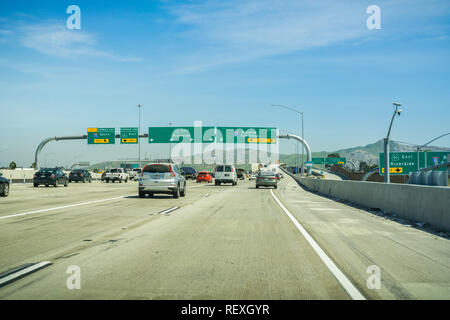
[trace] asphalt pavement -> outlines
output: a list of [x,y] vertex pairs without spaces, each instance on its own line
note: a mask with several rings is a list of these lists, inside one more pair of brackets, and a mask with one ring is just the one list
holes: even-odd
[[[10,197],[0,199],[0,274],[28,264],[50,261],[50,265],[0,287],[0,299],[355,299],[355,292],[368,299],[450,299],[450,240],[376,216],[368,212],[303,190],[291,177],[284,177],[276,190],[266,188],[256,189],[254,181],[239,181],[237,186],[189,182],[186,196],[177,199],[164,195],[141,199],[137,195],[137,182],[107,184],[99,182],[71,184],[67,187],[44,187],[34,188],[30,185],[12,185]],[[69,289],[67,283],[74,265],[79,271],[80,289]],[[380,288],[372,288],[368,283],[374,265],[380,269]]]

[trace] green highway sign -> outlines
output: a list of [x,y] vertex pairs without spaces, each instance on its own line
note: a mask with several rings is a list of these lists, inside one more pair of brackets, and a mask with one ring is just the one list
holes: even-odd
[[217,127],[217,142],[234,143],[256,143],[271,144],[276,143],[277,137],[277,132],[276,128],[258,127],[244,127],[240,128],[230,127]]
[[[417,171],[418,165],[417,167],[418,156],[417,152],[390,152],[389,155],[390,161],[389,165],[390,169],[390,175],[406,175],[412,172]],[[384,153],[379,153],[379,174],[384,176]]]
[[214,127],[149,127],[149,133],[148,142],[151,143],[198,143],[202,142],[206,143],[210,142],[214,142]]
[[325,159],[325,164],[334,165],[340,165],[344,166],[346,163],[346,158],[328,157],[326,158]]
[[115,144],[115,128],[88,128],[87,131],[87,136],[88,144]]
[[138,144],[139,139],[138,128],[139,127],[121,127],[120,136],[121,145],[122,144]]
[[[449,161],[450,157],[450,151],[446,151],[448,152],[421,152],[420,159],[420,164],[421,168],[423,168],[437,165],[445,163]],[[444,167],[437,170],[444,171],[448,169]],[[425,157],[421,154],[426,154],[426,157]]]
[[[390,154],[390,174],[397,175],[406,175],[410,173],[415,172],[420,168],[420,169],[444,163],[448,162],[450,152],[394,152]],[[384,175],[384,153],[379,153],[380,169],[379,171],[380,175]],[[442,168],[438,170],[446,171],[446,168]],[[418,158],[420,162],[418,167]]]
[[255,128],[245,127],[241,128],[223,127],[149,127],[149,143],[178,143],[182,142],[187,143],[211,143],[215,141],[222,143],[276,143],[276,128]]
[[312,163],[315,164],[325,164],[325,158],[314,158],[313,156],[312,161]]
[[312,158],[312,163],[314,164],[338,165],[344,166],[346,163],[346,158],[324,157],[315,157],[317,158]]

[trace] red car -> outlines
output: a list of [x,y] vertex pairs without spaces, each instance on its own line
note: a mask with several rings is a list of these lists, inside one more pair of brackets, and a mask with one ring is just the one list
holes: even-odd
[[205,181],[209,183],[212,182],[212,178],[211,174],[207,171],[202,171],[198,173],[197,178],[197,183],[199,183],[203,181]]

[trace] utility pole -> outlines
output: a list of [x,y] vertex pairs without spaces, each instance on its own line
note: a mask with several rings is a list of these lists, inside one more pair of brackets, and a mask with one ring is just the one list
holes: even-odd
[[[169,142],[169,158],[171,161],[171,151],[172,147],[171,149],[172,145],[170,141]],[[170,128],[172,124],[172,123],[170,121],[168,124]]]
[[385,164],[384,169],[384,182],[386,183],[390,183],[390,156],[389,151],[390,153],[389,146],[389,138],[393,122],[395,115],[396,115],[400,116],[402,109],[398,108],[402,105],[399,103],[395,102],[392,104],[396,107],[395,108],[390,124],[386,139],[385,137],[384,140],[384,160]]
[[138,133],[138,144],[139,154],[138,158],[139,160],[139,168],[141,168],[141,158],[140,141],[140,133],[141,117],[141,109],[142,105],[140,104],[139,104],[137,106],[139,110],[139,116]]

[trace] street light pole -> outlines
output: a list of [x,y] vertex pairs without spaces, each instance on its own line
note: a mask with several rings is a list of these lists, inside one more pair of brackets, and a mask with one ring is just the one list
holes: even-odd
[[[285,108],[289,110],[297,113],[301,115],[302,135],[302,139],[304,142],[304,129],[303,122],[304,115],[303,117],[303,112],[297,110],[290,107],[283,105],[273,104],[270,106],[276,106]],[[304,172],[303,168],[304,164],[304,146],[302,143],[302,164],[301,166],[302,170],[301,175],[304,176]],[[296,159],[298,160],[298,154],[296,154]],[[297,167],[297,174],[298,172],[298,165]],[[296,162],[298,163],[298,161]]]
[[389,142],[389,138],[394,118],[397,113],[398,117],[402,111],[399,107],[401,106],[401,104],[394,101],[393,105],[395,106],[395,110],[392,117],[387,135],[387,136],[384,140],[384,182],[386,183],[390,183],[390,165]]
[[137,105],[137,106],[139,110],[139,116],[138,133],[138,141],[139,157],[139,168],[141,168],[141,158],[140,141],[140,132],[141,116],[141,109],[142,105],[140,104]]

